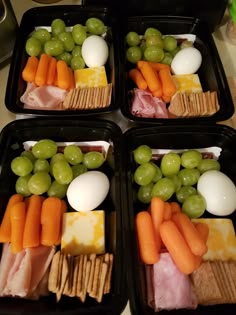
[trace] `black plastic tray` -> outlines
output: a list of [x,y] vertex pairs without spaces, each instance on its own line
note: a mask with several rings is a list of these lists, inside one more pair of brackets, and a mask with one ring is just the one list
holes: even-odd
[[[147,305],[146,298],[146,292],[144,266],[140,260],[136,239],[135,224],[135,215],[140,211],[146,209],[147,205],[142,204],[134,199],[133,186],[133,172],[135,168],[132,151],[138,146],[142,144],[148,145],[152,148],[161,149],[184,149],[203,148],[213,146],[219,146],[222,150],[219,160],[221,167],[221,171],[227,174],[236,184],[236,168],[235,164],[236,154],[236,131],[230,127],[221,125],[198,126],[186,124],[187,125],[165,126],[153,126],[133,128],[124,133],[123,144],[125,154],[126,152],[125,164],[127,191],[128,197],[125,203],[124,207],[127,211],[126,221],[127,227],[127,231],[125,243],[129,269],[127,272],[130,305],[132,313],[136,315],[141,314],[153,315],[156,313]],[[236,304],[226,305],[216,305],[204,307],[199,307],[195,310],[190,310],[184,309],[172,311],[162,311],[157,314],[165,314],[212,315],[220,315],[225,314],[232,315],[236,313]],[[227,218],[233,219],[234,226],[236,227],[236,212]]]
[[[218,98],[220,109],[217,113],[211,116],[182,118],[147,118],[137,117],[132,114],[128,103],[128,90],[134,87],[130,80],[126,80],[126,94],[125,101],[121,105],[121,110],[124,116],[130,120],[139,123],[177,124],[196,123],[208,123],[226,120],[231,117],[234,111],[234,106],[228,84],[222,64],[212,36],[209,30],[208,25],[197,18],[174,16],[163,16],[129,16],[126,22],[123,23],[123,39],[129,31],[135,31],[139,34],[144,34],[145,29],[149,27],[156,27],[164,34],[195,34],[196,36],[195,47],[200,50],[202,57],[202,64],[200,68],[197,72],[203,88],[203,91],[217,91]],[[126,61],[125,52],[127,48],[123,40],[123,56],[126,72],[132,67],[131,64]]]
[[[1,167],[0,180],[0,219],[2,219],[7,201],[10,195],[14,193],[15,177],[10,169],[11,160],[23,151],[22,143],[29,140],[50,139],[60,142],[69,141],[92,141],[101,140],[109,142],[112,147],[112,153],[109,162],[110,167],[106,166],[105,170],[107,175],[112,181],[113,185],[108,196],[102,205],[107,215],[114,210],[116,214],[116,239],[112,240],[109,233],[111,230],[111,222],[106,216],[106,242],[107,246],[106,250],[114,252],[114,267],[112,275],[112,285],[111,292],[104,297],[101,303],[98,303],[94,300],[88,297],[83,305],[77,298],[69,298],[63,297],[59,303],[56,303],[56,299],[54,293],[48,297],[44,297],[37,301],[28,300],[13,298],[0,298],[0,314],[40,314],[44,315],[61,314],[75,315],[76,314],[120,314],[123,310],[127,302],[127,295],[125,279],[126,266],[123,245],[123,233],[121,201],[121,162],[120,146],[121,134],[120,128],[113,123],[104,120],[98,121],[75,120],[65,119],[61,121],[57,119],[35,119],[26,119],[15,121],[7,125],[2,131],[0,135],[0,150],[1,154],[0,163]],[[112,250],[114,242],[116,244],[115,249]],[[2,246],[0,246],[1,253]]]
[[[118,108],[121,101],[120,96],[120,90],[122,90],[120,78],[120,46],[119,42],[120,38],[118,31],[119,26],[114,16],[110,13],[109,9],[101,7],[90,9],[90,8],[78,5],[58,5],[56,6],[35,7],[25,12],[21,20],[16,40],[11,63],[8,79],[5,97],[5,104],[8,110],[14,113],[50,116],[55,116],[59,117],[64,116],[86,116],[111,112]],[[106,69],[108,81],[112,83],[112,93],[111,104],[108,108],[89,110],[51,110],[25,109],[20,100],[21,95],[25,92],[26,84],[21,76],[22,71],[26,63],[27,58],[27,54],[25,51],[25,44],[29,34],[33,31],[36,26],[50,26],[54,18],[62,18],[67,26],[72,26],[76,24],[85,24],[85,21],[90,17],[96,17],[101,19],[105,25],[109,26],[110,31],[112,40],[109,43],[109,59],[106,64]]]

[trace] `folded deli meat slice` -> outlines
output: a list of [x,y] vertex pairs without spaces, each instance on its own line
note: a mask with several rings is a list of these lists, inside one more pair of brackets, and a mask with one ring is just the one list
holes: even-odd
[[[187,308],[193,309],[197,307],[197,299],[195,294],[193,291],[190,279],[187,275],[184,274],[177,268],[169,254],[170,253],[162,253],[160,256],[160,260],[155,264],[153,265],[152,280],[152,285],[154,293],[152,298],[152,296],[147,298],[150,302],[154,299],[153,304],[154,302],[153,308],[154,306],[155,311],[165,310],[169,310]],[[150,291],[150,284],[148,284],[149,290],[149,294],[153,294]]]
[[35,290],[39,296],[38,287],[47,272],[52,259],[55,252],[55,248],[51,247],[41,246],[33,248],[27,248],[16,254],[11,254],[11,249],[9,244],[4,244],[3,249],[2,256],[0,264],[0,296],[4,296],[31,297],[31,296],[35,297]]

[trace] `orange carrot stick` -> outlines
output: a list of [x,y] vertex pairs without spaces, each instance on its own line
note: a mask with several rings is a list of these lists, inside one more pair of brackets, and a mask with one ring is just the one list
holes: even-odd
[[68,90],[70,90],[74,88],[75,88],[75,81],[74,74],[73,70],[69,67],[68,68],[70,79],[70,84]]
[[164,222],[166,220],[170,220],[172,215],[172,211],[171,206],[169,202],[165,202],[164,218]]
[[56,58],[52,57],[49,62],[47,75],[46,84],[49,85],[53,85],[53,84],[55,80],[57,64],[57,62]]
[[58,86],[59,88],[67,90],[69,88],[70,84],[70,76],[67,64],[66,63],[64,60],[61,60],[57,61],[57,76]]
[[140,256],[142,260],[145,264],[152,264],[156,263],[159,259],[159,255],[157,247],[155,234],[151,216],[148,211],[140,211],[136,216],[136,226],[137,236],[139,247]]
[[2,221],[0,228],[0,242],[6,243],[11,241],[11,226],[10,211],[11,207],[15,204],[19,202],[23,201],[23,196],[19,194],[13,194],[9,199],[6,208]]
[[131,69],[128,74],[129,74],[129,78],[134,82],[139,89],[146,90],[147,88],[147,83],[144,78],[142,74],[139,70],[134,68],[135,69]]
[[160,80],[156,72],[150,65],[147,61],[142,61],[142,63],[137,63],[137,66],[138,68],[141,72],[146,82],[149,89],[152,93],[155,92],[155,96],[157,97],[161,97],[162,93],[162,88]]
[[[162,97],[162,99],[165,103],[169,103],[171,101],[171,97],[170,96],[162,95],[161,99]],[[155,96],[155,95],[154,94],[154,96]]]
[[155,71],[159,72],[161,69],[166,68],[170,69],[170,66],[169,65],[156,62],[149,62],[149,63]]
[[208,239],[209,233],[209,228],[207,224],[202,222],[199,222],[195,224],[195,228],[196,228],[205,244],[206,244]]
[[35,56],[29,56],[25,66],[22,72],[22,78],[27,82],[34,82],[36,73],[38,66],[39,61],[37,57]]
[[26,214],[26,205],[24,201],[21,201],[16,203],[10,208],[11,228],[11,249],[13,253],[17,253],[21,251],[23,248],[23,238],[25,222]]
[[179,270],[185,274],[189,274],[193,272],[195,270],[196,266],[196,256],[192,253],[187,244],[184,238],[181,233],[178,229],[176,225],[172,220],[168,220],[163,222],[160,227],[160,232],[161,238],[168,251]]
[[25,248],[36,247],[40,245],[40,241],[41,219],[41,209],[43,200],[42,200],[41,196],[35,195],[31,195],[28,201],[28,205],[26,215],[23,238],[23,248]]
[[169,68],[162,68],[164,69],[160,69],[159,73],[159,77],[162,87],[163,96],[168,97],[166,96],[171,97],[176,93],[176,89],[177,90],[171,74],[171,72]]
[[60,199],[55,197],[49,197],[44,200],[42,204],[41,215],[41,223],[42,227],[41,234],[41,244],[47,246],[51,246],[55,244],[58,240],[60,233],[61,216],[62,210],[62,204]]
[[178,202],[174,201],[170,202],[172,213],[172,215],[176,213],[182,212],[181,211],[181,207]]
[[172,218],[179,230],[183,236],[190,249],[194,255],[200,256],[204,255],[207,251],[207,247],[205,243],[202,239],[198,231],[187,215],[183,213],[176,213]]
[[35,83],[37,86],[41,86],[46,85],[47,75],[49,64],[50,61],[52,57],[46,54],[42,54],[40,57],[38,66],[35,77]]
[[156,238],[157,247],[158,251],[159,251],[161,247],[160,230],[160,226],[161,224],[164,220],[165,202],[159,197],[152,197],[150,205],[150,212],[152,220]]

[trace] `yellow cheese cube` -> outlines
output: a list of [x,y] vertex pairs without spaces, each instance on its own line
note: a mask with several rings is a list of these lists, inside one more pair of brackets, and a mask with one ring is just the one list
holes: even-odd
[[95,87],[104,87],[108,85],[105,67],[103,66],[100,67],[94,67],[82,69],[79,69],[74,71],[75,81],[76,88]]
[[192,74],[188,75],[174,75],[172,76],[177,89],[177,92],[189,92],[187,93],[196,92],[202,92],[202,87],[199,78],[198,74]]
[[103,210],[93,210],[95,211],[83,212],[68,212],[64,214],[63,219],[63,225],[61,245],[61,249],[63,253],[74,255],[95,253],[97,254],[101,254],[105,252],[105,215]]
[[193,219],[194,222],[202,222],[207,224],[209,228],[209,234],[207,242],[208,249],[207,253],[203,257],[203,259],[211,261],[216,260],[226,261],[229,260],[236,260],[236,240],[234,227],[232,221],[229,219],[222,219],[218,218],[214,219],[209,219],[201,218],[199,219]]

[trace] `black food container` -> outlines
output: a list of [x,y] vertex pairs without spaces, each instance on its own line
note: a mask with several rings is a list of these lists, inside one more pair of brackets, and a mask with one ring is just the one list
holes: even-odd
[[15,121],[7,125],[2,131],[0,135],[1,168],[0,179],[0,216],[2,220],[7,202],[10,196],[15,193],[15,183],[16,177],[12,172],[10,168],[11,160],[23,151],[23,142],[31,140],[50,139],[59,142],[66,142],[107,141],[110,145],[111,150],[109,154],[109,158],[102,167],[102,171],[108,176],[111,184],[109,193],[101,207],[105,212],[105,235],[106,251],[114,254],[114,262],[112,275],[111,290],[110,294],[105,294],[100,304],[94,299],[87,297],[85,303],[80,302],[79,298],[72,298],[64,296],[57,304],[56,298],[54,293],[36,300],[29,300],[17,298],[0,297],[0,314],[45,314],[43,315],[62,314],[120,314],[123,310],[127,302],[127,296],[125,278],[125,267],[123,245],[123,231],[121,201],[121,158],[120,149],[121,129],[111,122],[103,121],[88,121],[63,119],[63,121],[48,119],[26,119]]
[[[207,23],[203,22],[201,19],[193,17],[169,16],[165,16],[161,15],[157,16],[128,16],[123,25],[123,44],[122,55],[124,62],[126,75],[125,94],[124,102],[121,105],[121,110],[124,116],[130,120],[139,123],[177,124],[196,123],[208,123],[226,120],[231,117],[234,111],[234,106],[223,67],[217,50]],[[169,118],[150,118],[134,116],[131,112],[130,103],[128,100],[128,92],[135,87],[133,82],[128,77],[128,72],[131,68],[135,68],[135,65],[128,62],[125,55],[126,54],[127,46],[125,42],[125,36],[130,31],[135,31],[142,36],[148,27],[154,27],[160,30],[163,35],[174,34],[192,34],[196,35],[196,39],[194,45],[200,52],[202,56],[202,64],[197,72],[202,86],[203,92],[210,91],[216,91],[220,108],[216,113],[210,116],[200,116]]]
[[[222,149],[219,159],[221,167],[221,171],[227,175],[236,183],[236,168],[234,163],[236,156],[236,131],[230,127],[221,125],[198,126],[185,124],[187,125],[165,126],[151,126],[132,128],[124,133],[123,143],[125,155],[124,163],[126,174],[127,192],[128,196],[124,206],[127,211],[126,221],[128,233],[126,235],[127,239],[125,242],[129,269],[127,273],[127,281],[129,292],[129,297],[132,314],[145,314],[149,315],[154,314],[172,314],[205,315],[215,314],[219,315],[226,314],[235,314],[236,310],[236,304],[230,304],[206,306],[199,306],[194,310],[184,309],[168,311],[162,311],[155,313],[153,308],[150,307],[147,302],[147,292],[145,272],[145,266],[140,259],[136,236],[135,217],[138,212],[147,209],[148,205],[139,202],[134,191],[135,185],[133,181],[133,177],[134,171],[137,166],[133,157],[133,150],[139,146],[145,144],[149,146],[153,149],[168,149],[172,150],[177,149],[181,150],[188,149],[205,148],[215,146]],[[233,220],[234,227],[236,227],[236,211],[233,214],[227,217]],[[205,213],[204,217],[213,217],[215,216]]]
[[[25,12],[20,23],[19,29],[16,40],[9,73],[5,98],[5,104],[8,110],[14,113],[35,115],[54,116],[58,117],[65,116],[82,116],[95,115],[105,113],[109,113],[117,109],[119,105],[121,93],[120,94],[121,87],[120,74],[121,70],[120,65],[120,46],[119,42],[120,38],[118,29],[119,25],[114,17],[110,12],[108,8],[101,7],[95,8],[90,8],[85,6],[75,5],[57,5],[59,6],[35,7]],[[22,78],[22,71],[26,63],[28,55],[25,50],[25,43],[30,34],[34,31],[36,27],[50,26],[53,20],[57,18],[63,19],[67,27],[71,27],[77,24],[81,24],[85,25],[86,20],[91,17],[95,17],[101,19],[108,28],[107,35],[107,41],[109,49],[109,56],[105,66],[108,83],[112,83],[112,87],[111,104],[107,107],[96,109],[64,110],[38,109],[24,108],[20,98],[26,90],[26,83]]]

